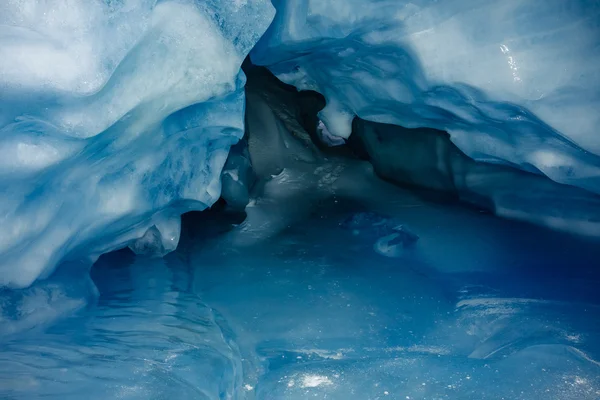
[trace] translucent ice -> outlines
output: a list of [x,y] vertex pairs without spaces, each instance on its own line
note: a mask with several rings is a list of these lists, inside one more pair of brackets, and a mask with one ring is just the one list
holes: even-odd
[[531,172],[544,174],[558,182],[578,186],[600,194],[600,143],[597,132],[600,121],[600,69],[599,25],[600,7],[598,1],[524,0],[492,1],[466,0],[433,1],[375,0],[273,0],[277,13],[274,22],[251,54],[253,63],[267,66],[278,78],[303,90],[316,90],[325,96],[328,104],[319,115],[330,133],[344,138],[350,136],[352,119],[357,115],[366,120],[404,126],[408,128],[427,127],[447,131],[456,145],[475,160],[507,164]]
[[153,1],[149,0],[48,2],[35,0],[11,0],[0,5],[0,227],[0,286],[26,287],[39,277],[47,277],[60,260],[96,256],[110,250],[128,245],[142,253],[163,254],[175,248],[179,235],[179,217],[182,212],[206,208],[218,199],[220,192],[220,174],[230,148],[243,134],[245,76],[239,71],[243,59],[271,22],[274,11],[268,0],[226,1]]

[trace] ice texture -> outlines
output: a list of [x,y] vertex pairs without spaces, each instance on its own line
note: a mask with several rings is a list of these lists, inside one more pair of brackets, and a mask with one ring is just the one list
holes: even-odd
[[388,180],[403,185],[432,190],[502,217],[524,221],[554,229],[600,239],[600,196],[580,188],[559,184],[545,177],[506,166],[477,162],[468,157],[451,142],[447,133],[427,128],[407,129],[399,126],[366,121],[359,118],[354,120],[351,144],[364,152],[378,174]]
[[[206,211],[186,213],[182,218],[180,246],[162,258],[138,257],[127,248],[101,257],[88,273],[81,265],[62,264],[48,280],[40,280],[25,290],[0,289],[0,399],[190,399],[267,400],[332,399],[336,400],[391,399],[531,400],[539,399],[597,400],[600,393],[600,320],[599,271],[600,245],[565,234],[500,218],[444,200],[445,193],[436,190],[434,200],[379,178],[397,167],[400,176],[448,178],[425,182],[453,182],[448,169],[430,170],[440,161],[427,153],[440,148],[440,155],[455,152],[444,137],[403,131],[397,126],[366,125],[359,132],[367,153],[406,148],[415,155],[404,161],[376,163],[350,156],[349,146],[330,147],[311,140],[319,137],[316,111],[323,103],[319,95],[279,85],[261,69],[248,70],[246,138],[234,146],[223,169],[223,200]],[[140,251],[161,249],[152,245],[176,226],[158,217],[150,234],[130,245]],[[482,174],[483,188],[495,189],[487,175]],[[379,135],[384,146],[366,146]],[[96,304],[84,305],[97,289]],[[538,175],[536,179],[562,187]],[[238,211],[248,199],[244,212]]]
[[243,135],[245,102],[243,90],[245,78],[240,69],[243,60],[273,19],[274,10],[269,0],[223,1],[169,1],[137,0],[115,1],[76,1],[8,0],[0,5],[0,196],[0,286],[26,287],[39,277],[47,277],[61,260],[95,258],[105,252],[128,245],[140,253],[161,255],[175,248],[179,237],[180,213],[204,209],[216,201],[220,194],[220,175],[229,150]]
[[[69,316],[86,294],[83,280],[59,268],[52,278],[20,291],[0,291],[0,334],[7,330],[0,353],[0,399],[194,399],[267,400],[332,399],[336,400],[395,399],[527,400],[536,399],[597,400],[600,393],[600,297],[598,291],[600,246],[556,232],[493,217],[462,206],[436,204],[378,178],[368,162],[354,159],[327,188],[338,187],[309,208],[303,219],[290,220],[279,234],[246,246],[238,246],[240,236],[256,237],[257,230],[246,230],[241,213],[232,215],[215,208],[183,216],[181,246],[163,258],[135,257],[128,249],[103,256],[92,267],[91,276],[100,294],[96,305]],[[278,197],[296,183],[273,178],[261,201],[277,211],[287,208],[301,212],[318,184]],[[420,237],[411,257],[382,257],[372,243],[387,234],[399,222]],[[256,228],[268,231],[282,220],[280,212],[250,215]],[[35,307],[64,317],[42,329],[26,329],[44,314],[31,312]],[[4,301],[6,292],[19,296],[16,302]]]
[[296,1],[272,0],[277,12],[274,23],[250,54],[254,64],[267,66],[279,79],[300,89],[317,91],[325,96],[328,105],[319,114],[329,133],[346,139],[351,133],[353,117],[411,128],[425,127],[448,131],[453,143],[475,160],[509,165],[530,172],[543,174],[555,181],[600,193],[600,142],[597,130],[600,125],[600,45],[600,5],[599,1],[527,0],[448,0],[443,2],[432,0],[300,0]]
[[[378,123],[355,118],[352,125],[353,134],[344,147],[328,147],[333,143],[323,140],[322,123],[315,115],[324,103],[316,93],[311,91],[297,92],[276,80],[261,67],[248,68],[246,127],[249,153],[257,182],[253,189],[255,199],[246,209],[248,220],[244,223],[248,229],[257,229],[257,236],[265,236],[267,231],[287,226],[289,218],[298,218],[310,204],[346,188],[340,188],[337,178],[344,169],[356,169],[350,160],[356,156],[369,161],[376,173],[388,181],[430,193],[426,196],[444,197],[446,201],[460,201],[483,211],[490,212],[500,217],[522,221],[591,238],[600,238],[600,196],[587,190],[554,182],[546,177],[507,166],[474,161],[457,148],[446,132],[427,128],[408,129],[397,125]],[[394,243],[403,235],[390,229],[403,224],[395,221],[391,227],[374,217],[373,221],[348,221],[346,225],[376,224],[387,235],[374,245],[389,256],[397,256],[410,253],[402,242]],[[271,200],[302,197],[305,201],[293,207]],[[268,214],[280,216],[264,224],[261,217]],[[350,179],[345,185],[357,184]]]

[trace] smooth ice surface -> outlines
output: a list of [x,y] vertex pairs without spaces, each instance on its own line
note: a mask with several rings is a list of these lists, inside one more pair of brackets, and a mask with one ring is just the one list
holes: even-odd
[[445,1],[423,0],[414,1],[392,0],[273,0],[277,12],[274,22],[250,55],[254,64],[267,66],[278,78],[303,90],[316,90],[325,96],[327,105],[320,115],[329,132],[340,137],[349,137],[354,115],[372,121],[400,125],[408,128],[429,127],[449,132],[452,140],[462,151],[476,160],[511,165],[531,172],[544,174],[557,182],[569,184],[600,193],[600,142],[598,131],[600,124],[600,26],[600,3],[595,0],[570,1],[556,0],[449,0]]
[[[305,197],[295,196],[282,201],[303,215],[284,231],[258,241],[239,241],[240,235],[255,238],[255,232],[243,229],[243,215],[212,212],[185,216],[180,247],[162,259],[148,259],[123,251],[99,258],[91,273],[99,292],[98,303],[74,314],[66,312],[62,320],[42,329],[26,330],[3,338],[0,356],[0,397],[15,399],[151,399],[258,399],[262,400],[329,399],[339,400],[398,399],[530,400],[535,399],[595,400],[600,394],[600,366],[598,272],[595,268],[600,250],[597,245],[531,226],[508,221],[457,206],[429,202],[377,179],[366,163],[339,175],[337,192],[306,212]],[[411,253],[395,257],[382,256],[372,247],[387,231],[382,225],[395,225],[399,221],[419,237]],[[280,215],[263,215],[265,227]],[[76,288],[63,278],[56,277],[61,285]],[[348,221],[361,221],[352,228],[348,229]],[[77,299],[74,289],[68,296]]]
[[[97,303],[74,318],[56,322],[42,334],[39,330],[20,332],[19,340],[2,338],[0,397],[8,399],[33,399],[42,398],[65,399],[218,399],[233,398],[240,389],[241,374],[239,353],[216,312],[202,302],[198,295],[191,290],[190,272],[177,256],[164,259],[135,258],[130,252],[120,252],[100,259],[91,273],[101,295]],[[26,294],[30,302],[39,297],[38,304],[46,302],[54,308],[69,306],[66,298],[52,306],[50,300],[36,294]]]
[[271,22],[274,11],[268,0],[228,1],[164,1],[138,0],[116,1],[68,1],[8,0],[0,6],[0,189],[0,286],[25,287],[39,277],[46,278],[60,261],[85,257],[97,258],[100,254],[127,245],[144,254],[163,254],[175,248],[179,237],[180,213],[204,209],[218,199],[220,194],[220,174],[230,148],[243,134],[245,76],[239,71],[243,59]]

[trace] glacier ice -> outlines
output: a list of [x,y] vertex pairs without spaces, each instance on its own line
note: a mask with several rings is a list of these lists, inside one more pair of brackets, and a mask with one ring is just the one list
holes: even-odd
[[0,5],[0,167],[0,226],[0,286],[26,287],[39,277],[47,277],[61,261],[89,256],[93,259],[105,252],[128,245],[143,253],[164,254],[177,246],[180,213],[207,208],[220,197],[220,174],[230,147],[242,137],[244,126],[244,76],[240,69],[243,59],[266,29],[275,13],[268,0],[233,1],[153,1],[149,0],[48,2],[35,0],[11,0]]
[[[77,1],[9,0],[0,5],[0,271],[0,399],[257,399],[402,399],[527,400],[539,398],[594,400],[600,396],[600,268],[600,205],[594,109],[597,105],[598,2],[436,0],[276,0],[194,0],[103,0]],[[266,30],[251,58],[294,86],[282,84],[267,69],[241,62]]]
[[[190,270],[174,257],[163,259],[134,258],[130,253],[120,252],[101,259],[91,271],[94,282],[101,294],[96,305],[86,309],[78,315],[56,322],[41,332],[19,332],[18,340],[4,340],[0,355],[0,398],[124,399],[175,398],[211,400],[220,398],[232,399],[240,389],[241,375],[239,352],[226,326],[215,310],[204,304],[199,296],[189,289]],[[45,299],[38,293],[26,292],[23,297],[30,303],[35,301],[59,312],[65,310],[69,303],[60,299]],[[64,288],[69,283],[63,280],[63,286],[52,290],[62,294],[72,302],[79,299],[73,289],[68,294]]]
[[415,247],[415,245],[419,238],[417,235],[410,231],[407,227],[391,218],[371,212],[362,212],[353,215],[340,224],[343,229],[350,230],[354,236],[362,236],[364,241],[374,240],[374,246],[375,251],[382,255],[390,257],[397,257],[405,255],[407,251]]
[[[583,205],[592,193],[554,183],[544,177],[473,161],[458,151],[443,132],[412,129],[355,119],[353,136],[346,146],[333,146],[317,115],[324,98],[313,92],[299,92],[278,82],[262,68],[247,68],[245,137],[232,147],[220,170],[222,199],[206,211],[186,213],[179,221],[180,208],[173,207],[148,217],[147,226],[127,248],[101,256],[88,272],[82,263],[64,263],[50,277],[22,290],[0,289],[0,398],[23,399],[146,399],[151,398],[287,400],[325,398],[338,400],[454,398],[477,400],[549,398],[595,400],[600,392],[599,298],[598,293],[600,248],[596,242],[493,216],[481,210],[491,199],[511,210],[534,216],[554,216],[570,197],[581,196],[578,208],[560,213],[570,223],[594,209]],[[468,208],[448,199],[446,191],[465,183],[477,208]],[[432,194],[398,186],[410,180],[437,186]],[[131,252],[159,255],[171,250],[178,240],[178,248],[163,257],[140,257]],[[536,198],[556,201],[536,207]],[[217,98],[226,113],[231,104]],[[217,108],[214,101],[195,106]],[[403,157],[384,156],[397,150]],[[198,146],[211,146],[199,139]]]
[[[358,117],[352,122],[353,133],[346,146],[339,147],[323,136],[322,122],[314,115],[325,105],[319,95],[311,91],[297,92],[277,82],[260,67],[247,67],[246,72],[250,78],[247,87],[247,120],[248,149],[257,183],[253,189],[256,200],[247,208],[248,218],[244,224],[249,231],[256,225],[258,237],[266,235],[270,228],[274,233],[308,211],[313,203],[333,194],[354,193],[352,186],[361,174],[360,167],[351,160],[357,156],[370,162],[377,174],[387,180],[401,185],[432,190],[438,198],[442,193],[450,200],[458,200],[501,217],[523,221],[592,238],[600,238],[600,196],[584,189],[557,183],[542,175],[525,172],[509,166],[475,161],[467,156],[452,143],[447,132],[423,128],[409,129],[396,125],[368,121]],[[293,207],[270,200],[277,198],[295,198],[304,199]],[[386,241],[378,243],[389,255],[400,249]],[[357,175],[353,178],[338,179],[344,170],[355,171]],[[276,214],[280,217],[269,219],[269,229],[263,223],[263,215]]]
[[447,131],[455,145],[475,160],[510,165],[530,172],[543,174],[558,182],[600,193],[600,143],[597,132],[600,121],[600,69],[599,25],[600,5],[597,1],[523,0],[496,1],[462,0],[439,1],[355,0],[303,0],[295,1],[273,0],[277,12],[274,22],[251,53],[253,63],[266,66],[281,80],[302,90],[313,90],[325,95],[327,105],[319,114],[331,134],[345,139],[351,134],[353,117],[411,128],[427,127]]
[[254,177],[246,140],[242,140],[232,147],[222,172],[221,179],[222,187],[221,196],[230,208],[239,211],[243,211],[248,204],[250,199],[250,188],[254,181]]
[[502,165],[477,162],[468,157],[451,142],[447,133],[426,128],[408,129],[398,126],[367,121],[357,118],[353,123],[353,145],[363,151],[379,175],[398,184],[433,190],[503,217],[532,223],[554,229],[594,238],[600,238],[600,196],[576,187],[558,184],[541,175],[528,173]]
[[[337,161],[324,163],[314,175],[301,165],[324,157],[319,146],[339,146],[353,130],[368,145],[372,131],[424,127],[445,131],[459,149],[474,160],[515,167],[599,194],[600,190],[600,148],[596,133],[600,100],[597,88],[600,53],[597,46],[599,6],[597,2],[498,1],[482,3],[475,0],[430,1],[354,0],[349,1],[189,0],[66,1],[54,4],[38,0],[12,0],[0,5],[0,105],[0,224],[5,228],[0,231],[0,286],[27,287],[38,277],[47,278],[59,263],[87,257],[93,260],[107,251],[126,246],[140,254],[162,256],[178,246],[181,213],[208,207],[221,196],[233,210],[248,207],[249,214],[279,213],[283,221],[293,217],[286,206],[276,212],[264,199],[252,202],[253,191],[279,192],[282,197],[302,193],[315,203],[332,192],[326,188],[346,165]],[[597,199],[568,187],[558,202],[550,201],[560,190],[546,182],[537,196],[516,195],[532,178],[511,180],[519,174],[472,163],[465,157],[450,158],[463,160],[449,170],[422,175],[418,180],[437,189],[454,186],[460,198],[504,216],[598,237]],[[278,78],[302,90],[313,90],[322,94],[290,94],[286,107],[276,107],[261,88],[250,88],[246,101],[241,63],[250,50],[253,63],[267,66]],[[406,183],[385,173],[386,168],[397,172],[400,148],[389,148],[395,155],[364,145],[379,175]],[[300,141],[262,133],[289,130]],[[246,121],[251,136],[228,152],[243,135]],[[286,224],[273,221],[275,232]],[[538,200],[547,204],[540,210],[534,205]],[[502,178],[490,185],[493,176]]]

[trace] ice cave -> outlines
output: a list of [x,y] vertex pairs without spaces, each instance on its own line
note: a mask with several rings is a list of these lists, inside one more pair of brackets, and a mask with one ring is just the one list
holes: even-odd
[[123,400],[600,400],[600,0],[0,0],[0,400]]

